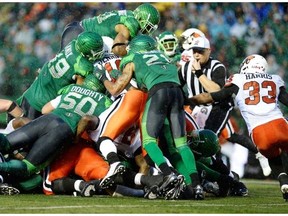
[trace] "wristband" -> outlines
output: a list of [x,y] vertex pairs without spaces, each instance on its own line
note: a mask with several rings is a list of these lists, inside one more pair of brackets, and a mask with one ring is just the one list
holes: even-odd
[[200,70],[196,70],[195,73],[196,77],[199,78],[202,74],[203,76],[203,73],[201,69]]
[[14,110],[14,109],[17,105],[13,100],[12,103],[8,109],[7,112],[10,112]]

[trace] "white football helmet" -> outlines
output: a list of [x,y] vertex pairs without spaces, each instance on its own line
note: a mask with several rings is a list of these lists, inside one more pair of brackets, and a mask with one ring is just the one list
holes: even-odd
[[250,55],[244,59],[240,66],[239,72],[240,74],[253,73],[266,73],[268,65],[267,61],[266,60],[263,56],[256,54],[252,54],[254,55]]
[[182,45],[183,49],[187,50],[192,48],[191,46],[194,38],[201,37],[205,37],[205,34],[200,30],[196,28],[190,28],[186,30],[180,35],[182,41]]

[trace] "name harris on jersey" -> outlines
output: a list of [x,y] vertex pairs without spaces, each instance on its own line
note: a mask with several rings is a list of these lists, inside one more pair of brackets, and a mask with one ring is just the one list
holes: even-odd
[[258,78],[271,79],[272,79],[272,76],[270,74],[264,73],[247,73],[245,74],[246,80]]

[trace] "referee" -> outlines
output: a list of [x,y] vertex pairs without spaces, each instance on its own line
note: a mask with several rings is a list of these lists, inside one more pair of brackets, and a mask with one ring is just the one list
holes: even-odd
[[[210,56],[211,52],[209,40],[204,37],[196,37],[192,43],[193,59],[189,61],[182,65],[181,69],[179,69],[179,76],[182,87],[183,86],[187,85],[188,97],[194,96],[203,92],[213,92],[218,91],[224,86],[228,76],[225,66],[218,60],[214,59]],[[229,118],[230,113],[233,108],[233,99],[231,98],[228,100],[222,101],[218,103],[214,103],[210,106],[212,106],[211,111],[206,121],[204,128],[209,129],[216,133],[218,137],[221,132]]]

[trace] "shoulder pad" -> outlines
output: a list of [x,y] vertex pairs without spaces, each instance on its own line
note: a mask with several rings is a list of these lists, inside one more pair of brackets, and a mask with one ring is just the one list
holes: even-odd
[[140,29],[140,26],[138,22],[134,17],[130,16],[121,16],[120,19],[120,24],[122,24],[127,27],[130,33],[131,38],[134,38],[136,36]]
[[120,70],[122,71],[126,64],[127,64],[133,61],[133,59],[135,55],[136,54],[132,53],[130,54],[129,54],[125,56],[121,59],[120,66]]

